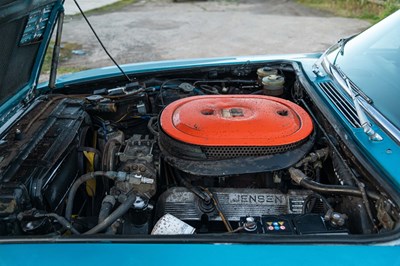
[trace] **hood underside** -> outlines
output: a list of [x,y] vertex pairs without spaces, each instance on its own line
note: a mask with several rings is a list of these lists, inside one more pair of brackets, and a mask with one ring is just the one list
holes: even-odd
[[58,11],[62,8],[60,0],[47,1],[43,0],[15,1],[6,0],[0,2],[0,36],[3,36],[0,46],[0,104],[5,102],[9,98],[23,88],[27,86],[33,87],[36,82],[43,59],[57,16]]

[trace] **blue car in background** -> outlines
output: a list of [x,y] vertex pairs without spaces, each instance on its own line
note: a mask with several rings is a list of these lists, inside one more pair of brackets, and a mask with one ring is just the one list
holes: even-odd
[[[113,263],[159,265],[249,264],[302,265],[400,265],[400,203],[400,10],[360,34],[342,39],[323,53],[182,60],[141,63],[88,70],[56,78],[64,14],[61,0],[31,0],[27,1],[0,1],[0,197],[0,265],[100,265]],[[38,85],[39,74],[54,31],[55,39],[49,83]]]

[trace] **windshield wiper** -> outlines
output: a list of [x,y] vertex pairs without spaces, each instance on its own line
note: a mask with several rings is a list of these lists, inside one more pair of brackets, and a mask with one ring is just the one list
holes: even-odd
[[[350,84],[352,85],[352,89],[356,94],[357,95],[361,96],[368,104],[372,104],[373,102],[373,100],[360,89],[355,84],[351,82]],[[345,81],[348,78],[344,73],[339,66],[335,65],[330,65],[329,67],[332,69],[334,69],[337,74]],[[333,73],[333,72],[331,69],[331,73]]]
[[358,97],[362,96],[354,91],[351,86],[350,81],[346,76],[345,79],[346,85],[348,88],[348,90],[353,101],[356,111],[359,120],[365,134],[367,134],[370,140],[373,141],[382,141],[383,139],[379,134],[372,129],[372,126],[365,113],[361,106],[360,101]]
[[325,51],[312,66],[312,70],[314,74],[315,74],[319,77],[324,77],[324,74],[320,71],[320,67],[319,67],[326,56],[326,55],[332,51],[337,48],[339,48],[339,50],[335,57],[333,64],[334,65],[336,65],[336,60],[339,54],[344,55],[344,48],[347,42],[356,36],[358,35],[356,34],[350,36],[349,37],[340,39],[338,42],[331,46],[326,50]]
[[356,36],[357,35],[352,35],[352,36],[345,38],[340,39],[337,44],[339,49],[339,51],[337,53],[333,62],[333,65],[336,65],[336,61],[338,57],[339,53],[342,57],[344,54],[344,50],[345,46],[349,40],[350,40]]
[[353,35],[349,37],[341,39],[335,44],[327,49],[322,55],[314,64],[312,67],[313,72],[319,77],[324,77],[324,74],[320,71],[319,67],[323,62],[327,54],[333,51],[338,48],[333,64],[329,62],[328,70],[334,77],[333,70],[345,81],[345,85],[347,88],[347,90],[351,97],[356,110],[356,113],[364,132],[369,138],[372,141],[382,141],[383,139],[378,133],[374,131],[370,122],[361,106],[360,97],[368,104],[371,104],[373,101],[362,91],[355,86],[351,86],[350,80],[340,69],[336,64],[336,60],[339,54],[343,56],[344,54],[344,50],[346,43],[357,35]]

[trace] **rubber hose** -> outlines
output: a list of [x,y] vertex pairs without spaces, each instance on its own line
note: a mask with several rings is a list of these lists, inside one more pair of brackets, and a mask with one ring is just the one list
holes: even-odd
[[[347,186],[327,185],[319,183],[309,180],[303,179],[299,184],[306,188],[317,192],[324,193],[340,194],[345,195],[360,197],[362,197],[362,192],[357,188]],[[379,195],[375,192],[367,191],[367,195],[371,198],[375,200],[376,200],[380,199]]]
[[37,217],[51,217],[56,219],[65,229],[69,230],[74,234],[78,235],[81,233],[75,229],[70,222],[63,217],[55,213],[48,213],[46,214],[41,214],[34,216]]
[[152,134],[156,137],[160,136],[159,135],[159,131],[158,133],[153,127],[154,120],[155,121],[159,118],[157,117],[153,117],[151,118],[150,118],[148,122],[147,127]]
[[[362,197],[362,192],[357,188],[351,186],[347,186],[329,185],[319,183],[306,179],[308,178],[300,169],[290,168],[289,170],[291,177],[295,182],[304,187],[313,191],[321,193],[326,193],[339,194],[351,196]],[[376,193],[371,191],[366,191],[367,195],[371,198],[375,200],[379,200],[380,196]]]
[[115,199],[111,196],[107,195],[102,202],[101,208],[99,213],[98,222],[99,223],[103,222],[110,214],[115,204]]
[[335,171],[335,173],[339,179],[339,180],[342,179],[345,185],[349,185],[353,186],[354,184],[354,182],[351,177],[352,175],[349,171],[344,165],[344,163],[343,163],[335,152],[331,152],[332,164]]
[[132,194],[119,206],[119,207],[101,222],[94,227],[88,231],[84,233],[86,235],[91,234],[95,234],[104,230],[111,225],[119,218],[123,215],[131,208],[133,204],[136,200],[136,195]]
[[93,179],[98,176],[104,176],[108,177],[107,173],[102,171],[97,171],[95,172],[91,172],[81,176],[75,181],[69,192],[66,206],[65,217],[68,220],[70,220],[72,215],[73,203],[75,196],[75,195],[77,191],[80,186],[81,185],[89,180]]

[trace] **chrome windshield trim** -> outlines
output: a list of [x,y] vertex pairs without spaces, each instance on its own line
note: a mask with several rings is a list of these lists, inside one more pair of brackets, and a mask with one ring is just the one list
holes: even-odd
[[336,43],[334,44],[324,51],[324,52],[317,60],[312,66],[312,70],[314,74],[318,77],[322,77],[326,76],[320,71],[320,66],[321,64],[324,69],[325,67],[323,62],[328,59],[326,59],[327,55],[328,54],[338,47],[338,43]]
[[[385,132],[393,139],[400,144],[400,131],[384,116],[375,108],[370,104],[362,98],[360,98],[360,106],[364,109],[371,119],[381,127],[382,127]],[[321,64],[328,75],[339,84],[341,88],[351,97],[351,93],[348,88],[344,79],[332,66],[328,59],[325,57]]]

